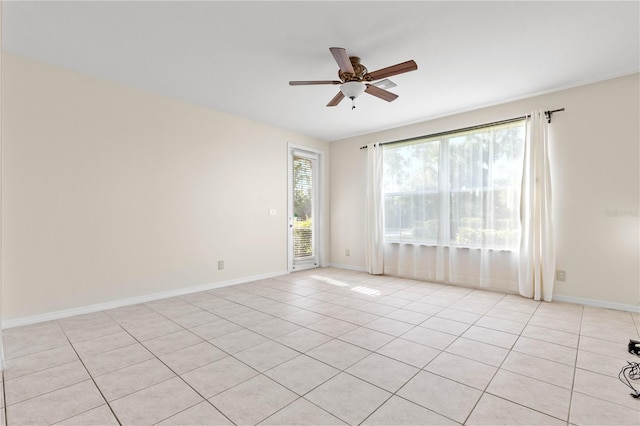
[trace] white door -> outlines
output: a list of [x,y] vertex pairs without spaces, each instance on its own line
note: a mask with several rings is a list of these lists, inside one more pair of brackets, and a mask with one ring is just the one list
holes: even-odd
[[290,147],[289,160],[289,213],[288,217],[289,235],[289,270],[294,271],[317,267],[320,265],[319,252],[320,242],[319,207],[319,196],[320,192],[319,183],[319,167],[320,159],[318,153]]

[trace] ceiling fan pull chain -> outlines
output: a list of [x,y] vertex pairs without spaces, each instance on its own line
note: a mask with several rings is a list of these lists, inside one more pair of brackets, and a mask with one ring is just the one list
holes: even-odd
[[351,98],[352,102],[352,110],[355,109],[355,97],[353,97]]

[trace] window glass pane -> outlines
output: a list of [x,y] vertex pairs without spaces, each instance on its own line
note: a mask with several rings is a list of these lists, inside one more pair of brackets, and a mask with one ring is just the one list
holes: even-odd
[[524,120],[511,123],[454,133],[439,137],[403,144],[385,146],[384,157],[385,237],[387,241],[411,242],[449,246],[512,249],[517,246],[519,237],[519,205],[524,145]]
[[385,204],[385,236],[388,240],[399,241],[425,241],[436,242],[438,226],[438,174],[440,141],[430,141],[424,143],[408,145],[396,145],[384,150],[384,184],[383,188]]

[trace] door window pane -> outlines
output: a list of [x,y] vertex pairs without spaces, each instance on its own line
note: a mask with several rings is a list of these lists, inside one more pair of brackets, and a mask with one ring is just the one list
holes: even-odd
[[294,156],[293,161],[293,211],[294,209],[293,221],[294,259],[299,259],[313,256],[313,189],[313,163],[310,159]]

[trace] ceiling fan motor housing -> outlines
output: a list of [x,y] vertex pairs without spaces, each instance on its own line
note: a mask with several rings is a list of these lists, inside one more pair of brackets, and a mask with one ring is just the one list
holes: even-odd
[[339,70],[338,74],[340,79],[344,82],[353,81],[363,81],[367,73],[367,69],[364,65],[360,63],[360,58],[355,56],[348,57],[349,58],[354,71],[354,74],[343,72]]

